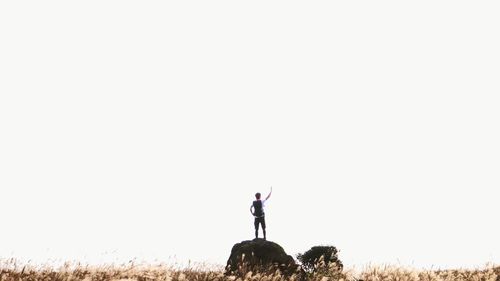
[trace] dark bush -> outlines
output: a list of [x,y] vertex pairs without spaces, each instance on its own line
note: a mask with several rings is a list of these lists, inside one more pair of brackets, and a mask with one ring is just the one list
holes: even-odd
[[297,258],[302,264],[303,269],[309,272],[314,272],[322,270],[327,270],[333,267],[336,267],[336,269],[341,271],[343,267],[342,262],[338,258],[337,253],[338,253],[337,249],[333,246],[314,246],[309,250],[302,254],[298,254]]

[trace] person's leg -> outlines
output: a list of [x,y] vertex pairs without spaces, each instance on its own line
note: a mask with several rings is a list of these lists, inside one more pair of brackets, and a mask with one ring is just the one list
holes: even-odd
[[261,220],[262,228],[263,230],[264,240],[266,240],[266,227],[265,218],[264,216]]
[[258,218],[255,218],[254,222],[255,232],[255,238],[258,238],[259,222]]

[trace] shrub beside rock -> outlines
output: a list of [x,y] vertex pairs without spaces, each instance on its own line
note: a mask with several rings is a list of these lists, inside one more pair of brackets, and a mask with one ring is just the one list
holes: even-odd
[[297,259],[302,263],[302,268],[308,272],[316,272],[322,270],[330,270],[336,267],[340,272],[343,268],[343,263],[339,260],[337,255],[338,251],[334,246],[314,246],[309,250],[302,254],[297,255]]

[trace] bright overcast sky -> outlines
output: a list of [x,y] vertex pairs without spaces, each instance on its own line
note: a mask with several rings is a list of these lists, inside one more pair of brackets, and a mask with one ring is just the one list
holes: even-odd
[[341,250],[340,257],[347,266],[375,263],[399,263],[421,267],[479,266],[500,260],[498,192],[500,188],[500,5],[498,1],[430,1],[83,1],[1,1],[0,6],[0,170],[1,212],[0,252],[3,258],[17,257],[42,261],[48,258],[97,261],[160,258],[225,263],[233,244],[253,237],[253,220],[248,209],[256,191],[266,193],[271,185],[275,188],[267,209],[268,239],[279,243],[292,255],[318,244],[333,244]]

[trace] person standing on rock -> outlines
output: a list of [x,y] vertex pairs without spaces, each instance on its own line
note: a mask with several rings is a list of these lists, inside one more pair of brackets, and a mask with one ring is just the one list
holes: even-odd
[[266,240],[266,230],[265,215],[264,210],[265,204],[270,197],[272,192],[272,188],[271,186],[271,190],[267,197],[263,200],[261,200],[261,193],[256,193],[255,195],[256,199],[252,204],[250,208],[250,212],[251,212],[255,219],[254,221],[255,231],[255,238],[258,238],[259,226],[260,225],[262,225],[263,234],[264,236],[264,240]]

